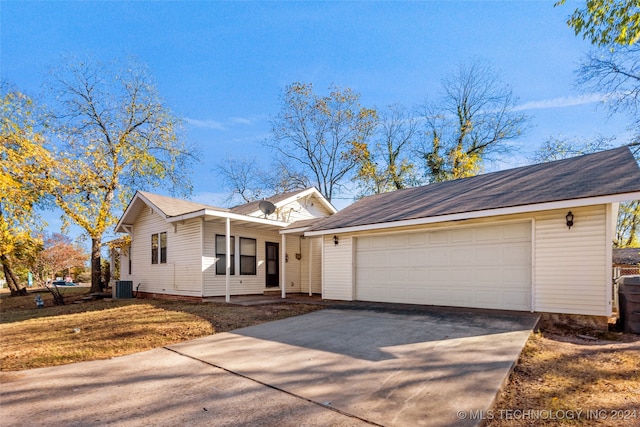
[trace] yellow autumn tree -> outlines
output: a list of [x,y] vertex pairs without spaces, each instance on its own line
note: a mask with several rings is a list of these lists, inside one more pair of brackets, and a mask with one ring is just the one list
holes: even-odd
[[41,203],[51,188],[53,182],[49,174],[53,164],[52,156],[45,146],[45,141],[42,133],[37,131],[37,123],[34,117],[36,110],[31,99],[18,91],[9,89],[7,85],[2,84],[0,141],[0,261],[5,278],[13,295],[25,295],[27,290],[14,271],[16,263],[28,263],[42,243],[35,233],[45,225],[35,211],[36,204]]
[[460,65],[455,72],[443,80],[442,96],[434,102],[426,103],[422,114],[425,126],[424,138],[418,150],[425,162],[426,174],[431,182],[438,182],[471,176],[482,172],[484,162],[491,159],[492,155],[503,155],[513,148],[509,143],[521,136],[526,127],[528,117],[516,109],[517,99],[507,85],[501,82],[494,70],[481,60],[474,60],[468,63]]
[[[640,3],[636,0],[586,0],[583,8],[577,7],[567,21],[567,24],[574,29],[576,35],[582,35],[583,39],[587,39],[593,44],[599,46],[611,46],[615,44],[623,46],[630,46],[640,41]],[[566,0],[557,1],[555,6],[564,5]]]
[[376,194],[419,185],[420,181],[412,155],[418,135],[418,121],[403,106],[395,104],[381,110],[378,115],[378,123],[371,143],[361,148],[360,153],[361,162],[355,180],[360,188],[360,195]]
[[189,164],[194,158],[192,151],[178,136],[181,122],[168,108],[158,93],[146,67],[132,60],[111,63],[106,65],[92,59],[82,60],[72,58],[64,61],[60,67],[53,71],[50,92],[53,97],[50,119],[52,136],[57,146],[56,155],[59,165],[54,172],[57,184],[54,193],[56,201],[68,220],[83,228],[91,241],[91,291],[101,291],[101,248],[103,235],[116,224],[118,217],[136,190],[163,186],[171,191],[185,194],[190,192]]

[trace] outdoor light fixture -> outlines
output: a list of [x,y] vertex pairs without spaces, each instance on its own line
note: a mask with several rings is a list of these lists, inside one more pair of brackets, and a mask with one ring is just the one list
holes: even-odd
[[334,244],[337,245],[338,245],[339,241],[337,236],[335,234],[333,237]]
[[566,224],[570,230],[573,225],[574,225],[574,216],[571,211],[569,211],[565,218],[566,218]]

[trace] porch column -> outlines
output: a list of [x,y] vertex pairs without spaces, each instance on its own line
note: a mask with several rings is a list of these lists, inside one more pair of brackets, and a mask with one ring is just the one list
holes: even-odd
[[281,262],[281,298],[286,298],[286,283],[287,285],[286,278],[286,234],[282,234],[281,241],[282,239]]
[[231,255],[230,234],[230,218],[226,218],[226,253],[225,258],[226,264],[225,287],[225,301],[230,304],[230,278],[231,262],[231,258],[230,253]]
[[312,296],[312,272],[313,260],[312,262],[313,256],[313,249],[312,238],[308,238],[308,246],[309,244],[308,256],[309,260],[308,261],[308,276],[309,296]]

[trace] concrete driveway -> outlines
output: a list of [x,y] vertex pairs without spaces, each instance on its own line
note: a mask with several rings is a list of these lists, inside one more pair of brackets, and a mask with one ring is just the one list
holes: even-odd
[[0,375],[3,384],[0,394],[0,425],[63,425],[70,426],[115,425],[138,426],[210,425],[347,426],[369,425],[426,426],[478,425],[477,411],[489,409],[497,393],[507,377],[537,320],[535,315],[469,310],[362,304],[353,304],[211,336],[155,350],[105,361],[87,362]]

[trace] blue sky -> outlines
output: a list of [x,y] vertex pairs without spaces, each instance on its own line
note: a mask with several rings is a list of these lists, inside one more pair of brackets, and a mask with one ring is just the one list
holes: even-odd
[[[106,61],[132,54],[150,67],[158,88],[169,107],[186,121],[187,138],[202,149],[202,163],[194,167],[194,201],[220,205],[228,193],[211,170],[224,155],[266,157],[260,142],[269,137],[269,118],[278,112],[280,94],[285,85],[297,81],[313,83],[316,92],[324,93],[331,83],[359,91],[362,105],[379,108],[396,102],[410,108],[438,95],[441,80],[459,64],[476,57],[487,61],[512,88],[523,110],[532,117],[532,128],[519,143],[523,154],[500,166],[506,168],[523,164],[525,155],[550,136],[587,137],[616,134],[620,143],[624,142],[627,127],[623,117],[609,118],[605,109],[597,106],[598,94],[582,94],[574,85],[574,72],[581,57],[590,49],[589,43],[576,36],[564,22],[573,9],[584,2],[568,1],[566,6],[553,8],[554,1],[537,1],[285,2],[142,1],[136,2],[1,1],[0,6],[1,32],[0,77],[38,99],[48,68],[66,52],[89,54]],[[338,208],[350,203],[346,200],[335,200]]]

